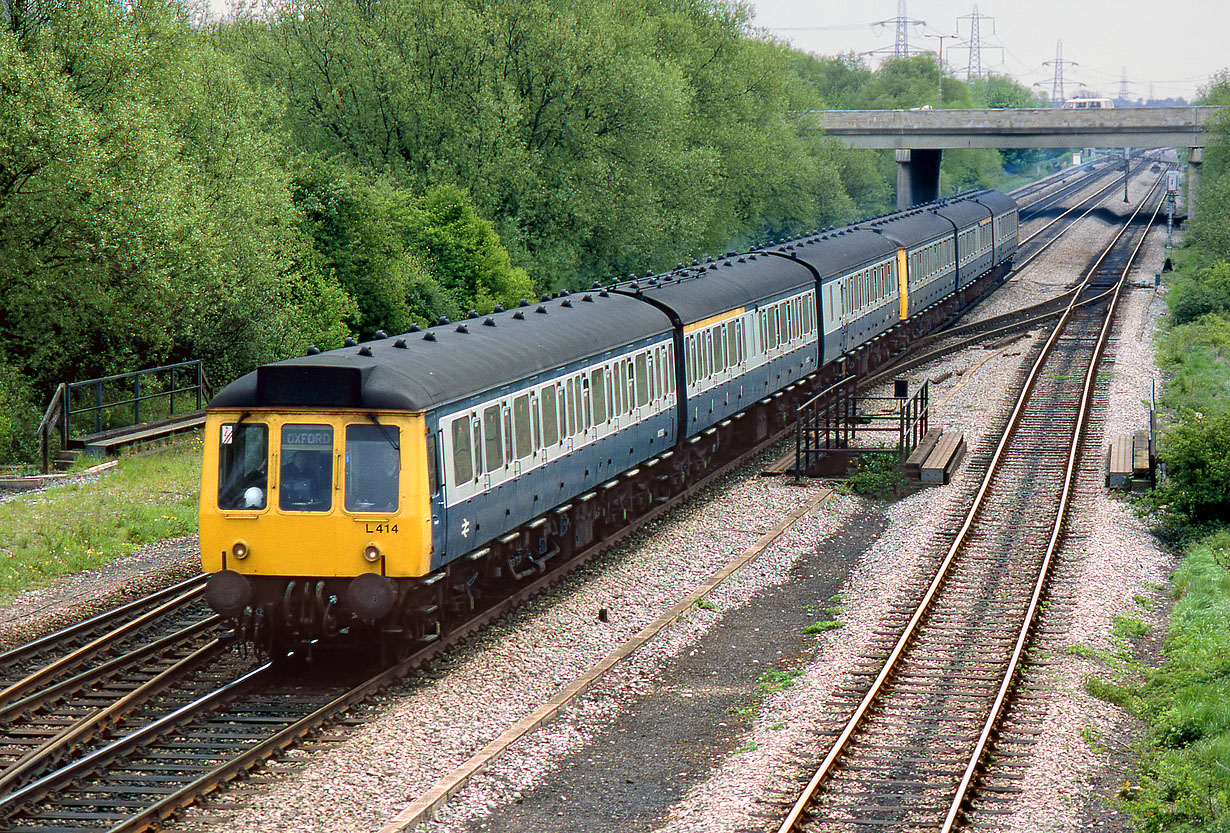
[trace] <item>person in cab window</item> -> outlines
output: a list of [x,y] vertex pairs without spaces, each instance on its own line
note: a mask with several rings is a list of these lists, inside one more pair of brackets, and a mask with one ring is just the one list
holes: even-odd
[[312,465],[307,452],[299,450],[294,452],[283,467],[281,484],[282,504],[288,508],[307,508],[319,503],[321,499],[318,474]]

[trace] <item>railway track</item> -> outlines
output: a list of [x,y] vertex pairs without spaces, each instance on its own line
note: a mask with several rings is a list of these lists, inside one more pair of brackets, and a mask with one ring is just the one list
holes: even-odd
[[[1140,225],[1129,221],[1084,277],[1080,299],[1074,296],[1033,363],[966,515],[918,603],[899,606],[883,627],[876,660],[858,671],[868,682],[866,689],[844,692],[856,704],[778,832],[877,829],[950,831],[959,825],[976,791],[1028,648],[1063,529],[1100,357],[1106,345],[1121,288],[1152,221]],[[1133,217],[1158,193],[1156,185]]]
[[[0,696],[0,818],[4,830],[144,830],[315,729],[332,722],[355,705],[563,578],[559,572],[547,574],[514,596],[497,603],[431,646],[374,676],[319,682],[319,672],[300,674],[294,661],[277,668],[225,649],[215,618],[199,616],[199,578],[135,605],[123,615],[149,614],[146,625],[120,624],[121,636],[103,635],[104,617],[4,655],[0,667],[22,669],[4,680],[9,697]],[[689,490],[638,520],[643,523],[662,514],[741,463],[738,459],[717,469]],[[571,562],[573,568],[612,548],[631,533],[631,527]],[[154,635],[147,624],[173,614],[193,621],[162,626]]]

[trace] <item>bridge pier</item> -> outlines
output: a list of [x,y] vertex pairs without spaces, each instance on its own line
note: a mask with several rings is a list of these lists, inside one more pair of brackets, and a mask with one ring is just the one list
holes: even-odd
[[919,149],[897,148],[894,153],[897,164],[897,209],[903,210],[918,204],[938,200],[940,189],[940,166],[942,151],[938,149]]
[[1203,161],[1203,147],[1189,148],[1188,155],[1186,212],[1189,220],[1195,216],[1196,203],[1200,192],[1200,171]]

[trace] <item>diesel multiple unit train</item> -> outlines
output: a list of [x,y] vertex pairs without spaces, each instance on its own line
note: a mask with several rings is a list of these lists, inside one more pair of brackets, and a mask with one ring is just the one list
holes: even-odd
[[918,335],[930,309],[1009,269],[1017,247],[1017,204],[1001,192],[979,191],[751,252],[681,266],[672,272],[551,298],[494,313],[263,366],[229,385],[210,402],[205,430],[199,535],[209,604],[256,644],[276,652],[343,633],[364,634],[407,649],[435,638],[461,614],[537,575],[681,491],[714,463],[779,431],[799,402],[839,375],[858,371],[849,362],[871,347],[897,352]]

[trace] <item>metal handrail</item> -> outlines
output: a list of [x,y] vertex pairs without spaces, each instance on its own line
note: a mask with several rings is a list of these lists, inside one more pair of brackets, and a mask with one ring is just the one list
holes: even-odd
[[39,455],[41,462],[41,470],[44,475],[50,471],[50,434],[55,428],[58,419],[62,416],[61,407],[67,396],[67,384],[61,383],[57,387],[50,403],[36,431],[39,441]]
[[[76,382],[59,384],[37,430],[42,473],[49,473],[51,466],[51,433],[58,428],[62,445],[67,448],[72,434],[72,421],[74,416],[95,413],[95,433],[102,433],[103,412],[119,407],[133,406],[132,425],[142,424],[141,403],[167,398],[170,405],[169,416],[175,416],[176,395],[195,395],[195,411],[200,411],[208,394],[208,385],[202,360],[194,360]],[[152,393],[141,393],[141,377],[160,373],[170,373],[170,388]],[[103,389],[105,384],[122,383],[132,379],[132,394],[124,398],[103,402]],[[75,391],[94,390],[94,404],[74,408],[72,400]],[[190,372],[191,383],[181,387],[177,386],[176,371]]]

